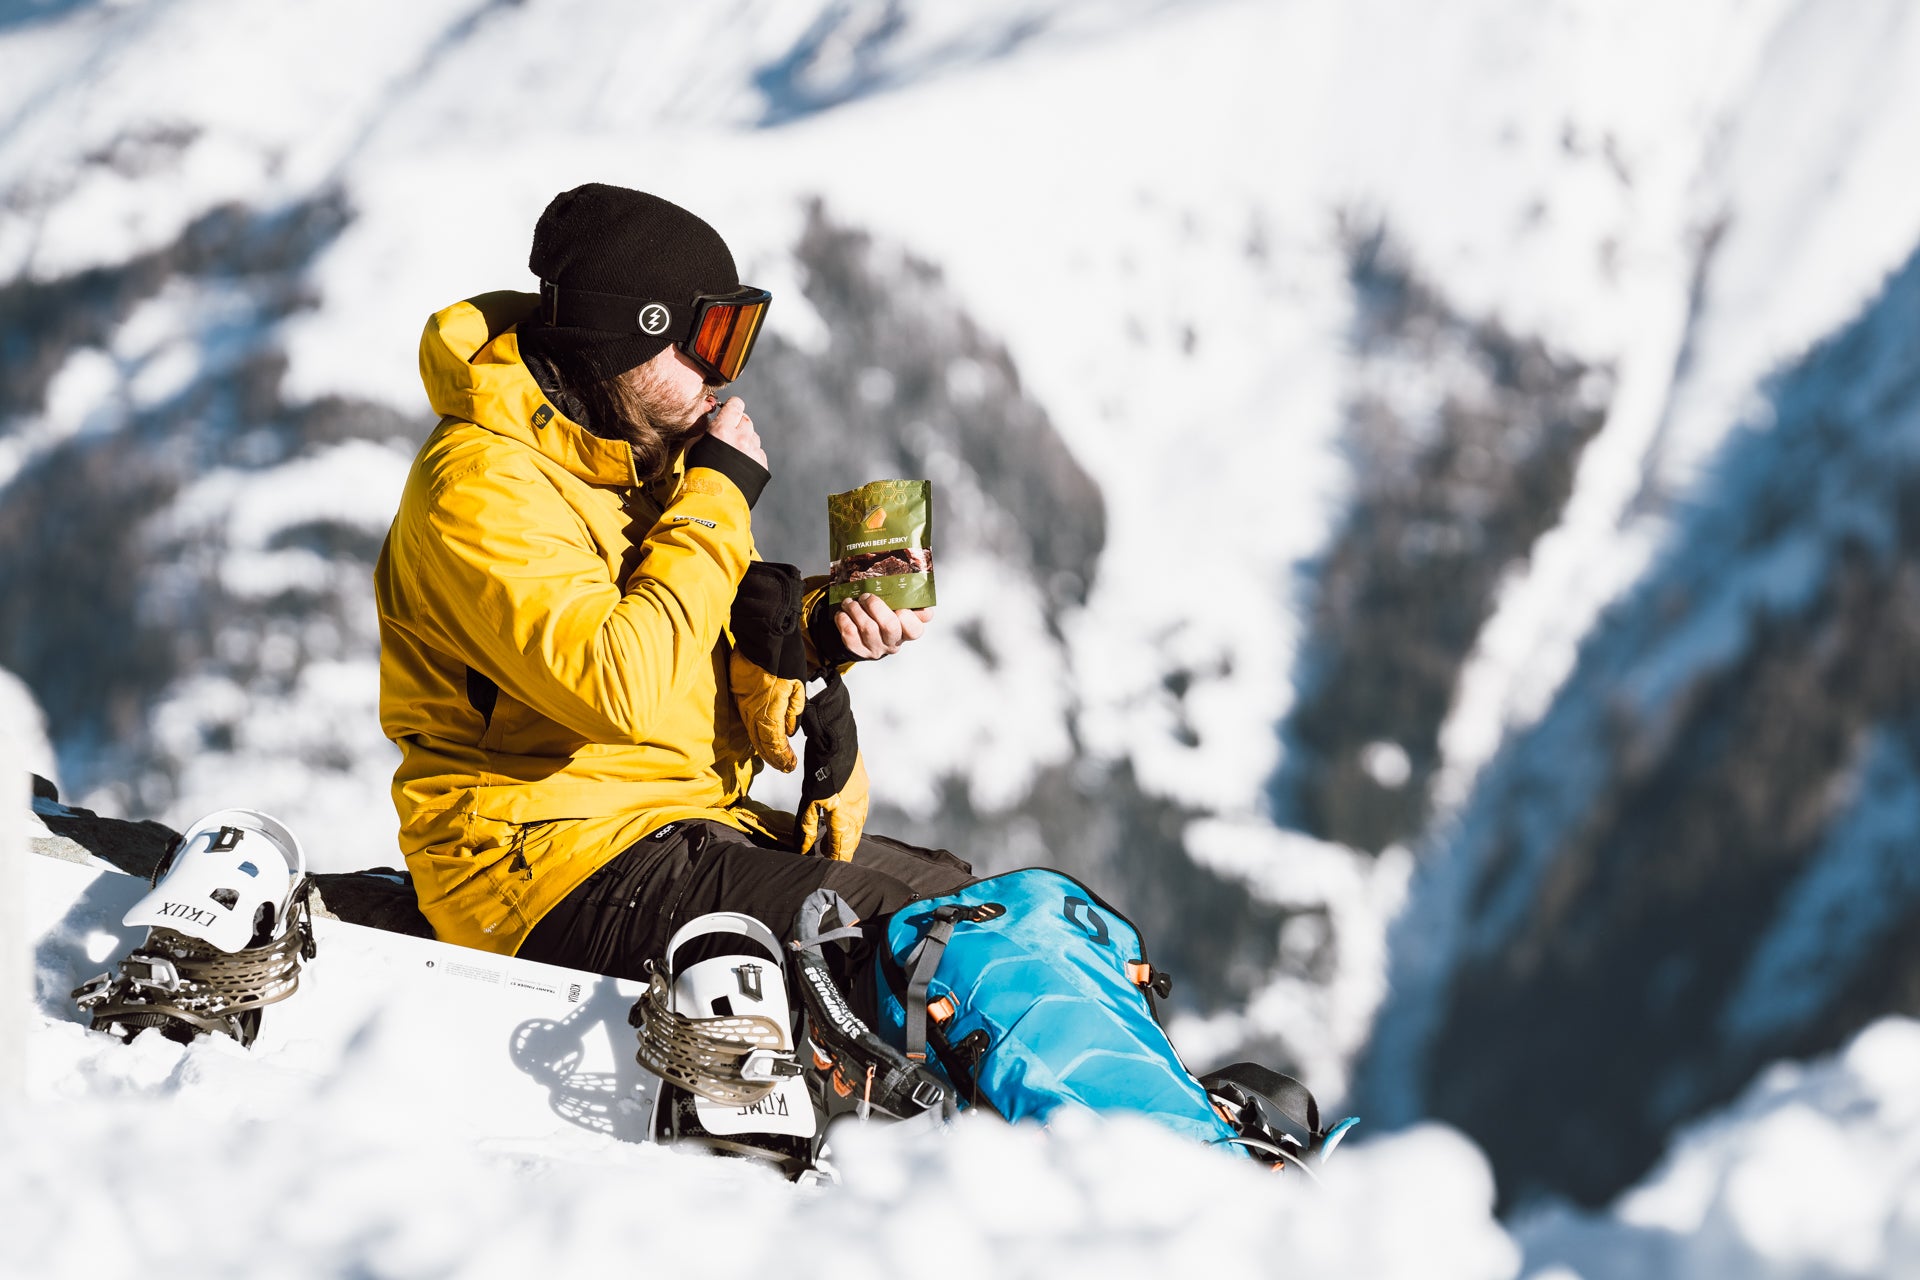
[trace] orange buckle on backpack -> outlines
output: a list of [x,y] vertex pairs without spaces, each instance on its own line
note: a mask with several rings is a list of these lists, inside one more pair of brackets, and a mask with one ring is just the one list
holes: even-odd
[[951,996],[944,996],[927,1004],[927,1015],[937,1024],[944,1024],[953,1016],[956,1006]]
[[1172,975],[1155,969],[1143,959],[1125,962],[1125,970],[1127,977],[1137,985],[1164,999],[1169,998],[1172,987]]

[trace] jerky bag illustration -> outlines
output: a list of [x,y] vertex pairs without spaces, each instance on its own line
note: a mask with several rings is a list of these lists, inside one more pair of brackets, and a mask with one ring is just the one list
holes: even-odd
[[922,608],[936,604],[932,564],[932,484],[925,480],[880,480],[828,498],[831,561],[829,599],[833,603],[868,593],[876,594],[894,609]]

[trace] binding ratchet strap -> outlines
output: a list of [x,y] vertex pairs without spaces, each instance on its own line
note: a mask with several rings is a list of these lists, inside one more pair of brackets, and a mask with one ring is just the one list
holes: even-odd
[[633,1007],[628,1019],[638,1032],[637,1062],[663,1080],[716,1103],[746,1107],[770,1095],[784,1077],[801,1074],[802,1068],[782,1050],[783,1032],[775,1020],[757,1014],[693,1019],[672,1010],[668,984],[662,974],[653,974],[646,992]]
[[204,940],[165,928],[151,928],[146,941],[123,958],[116,973],[101,973],[70,993],[79,1009],[89,1015],[92,1029],[123,1032],[129,1040],[144,1028],[183,1024],[194,1033],[225,1033],[246,1047],[257,1033],[257,1021],[239,1016],[289,998],[298,988],[301,963],[317,954],[311,923],[311,879],[303,879],[288,899],[287,924],[274,940],[234,953],[223,952]]

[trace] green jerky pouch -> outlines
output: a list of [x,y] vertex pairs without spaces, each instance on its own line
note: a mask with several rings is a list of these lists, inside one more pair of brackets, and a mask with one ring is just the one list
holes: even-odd
[[932,482],[924,480],[879,480],[829,498],[830,583],[828,597],[832,604],[865,594],[875,594],[894,609],[928,608],[936,603],[931,554],[932,528]]

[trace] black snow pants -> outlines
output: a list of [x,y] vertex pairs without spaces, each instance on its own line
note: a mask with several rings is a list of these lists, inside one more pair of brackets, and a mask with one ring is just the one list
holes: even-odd
[[756,917],[784,940],[791,940],[795,916],[806,897],[820,887],[837,891],[861,918],[893,911],[914,900],[950,893],[972,881],[971,866],[945,850],[924,849],[872,833],[864,834],[851,861],[843,862],[764,845],[726,824],[698,820],[669,824],[622,852],[547,913],[536,925],[517,952],[521,958],[644,981],[646,961],[660,959],[672,934],[692,918],[714,911],[738,911]]

